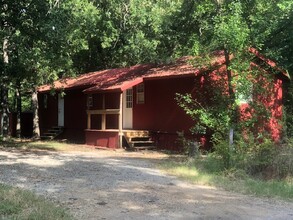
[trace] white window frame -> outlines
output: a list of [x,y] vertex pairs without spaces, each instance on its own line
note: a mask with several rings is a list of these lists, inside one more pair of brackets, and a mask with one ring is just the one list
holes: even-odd
[[133,106],[133,89],[127,89],[126,92],[126,108],[132,108]]

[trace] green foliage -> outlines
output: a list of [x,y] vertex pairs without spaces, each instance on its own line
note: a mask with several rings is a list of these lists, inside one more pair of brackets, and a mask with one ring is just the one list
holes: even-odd
[[284,86],[286,92],[284,95],[284,102],[285,108],[283,112],[284,117],[283,118],[283,122],[285,130],[284,130],[286,138],[293,138],[293,109],[292,105],[293,101],[293,84],[291,81],[290,83],[286,83]]
[[231,166],[232,155],[232,151],[227,140],[223,140],[214,142],[215,143],[214,152],[215,155],[221,158],[222,166],[223,167],[226,169],[229,169]]
[[246,49],[249,35],[249,30],[247,25],[243,17],[243,7],[240,1],[232,1],[228,3],[223,5],[222,5],[214,19],[214,32],[213,43],[217,49],[220,45],[220,47],[224,46],[227,49],[233,53]]
[[229,144],[224,141],[219,141],[215,147],[215,151],[211,155],[212,158],[221,158],[221,160],[216,160],[219,166],[229,170],[229,172],[234,169],[244,171],[248,175],[259,177],[265,179],[285,179],[293,177],[293,160],[291,159],[293,146],[292,144],[278,146],[269,138],[262,137],[256,142],[252,135],[245,138],[240,138],[234,143],[232,151],[229,147]]
[[[273,162],[277,150],[275,144],[269,139],[265,138],[259,144],[255,144],[255,146],[249,146],[247,151],[247,152],[243,151],[244,155],[246,153],[248,154],[243,156],[249,157],[247,159],[246,169],[250,174],[256,175],[260,174],[266,170]],[[252,148],[252,149],[248,149],[250,148]]]
[[[222,136],[227,131],[229,122],[229,118],[226,111],[223,110],[227,105],[224,104],[227,102],[224,96],[221,96],[222,99],[216,99],[221,97],[219,96],[212,96],[213,101],[210,101],[211,107],[208,103],[200,103],[197,99],[192,97],[191,94],[176,94],[176,99],[180,107],[182,107],[188,116],[189,115],[196,123],[191,129],[192,133],[197,134],[205,134],[209,131],[212,130],[215,135]],[[224,101],[220,104],[221,100]],[[212,91],[219,92],[214,90]]]

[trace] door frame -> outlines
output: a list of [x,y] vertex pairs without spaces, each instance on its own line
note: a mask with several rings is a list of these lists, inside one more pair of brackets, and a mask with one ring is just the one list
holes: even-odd
[[123,125],[123,129],[132,129],[133,127],[133,89],[131,88],[124,91],[123,92]]

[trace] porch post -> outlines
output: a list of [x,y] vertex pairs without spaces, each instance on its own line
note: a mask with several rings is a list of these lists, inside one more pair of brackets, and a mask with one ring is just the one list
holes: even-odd
[[106,130],[106,114],[102,114],[102,123],[101,121],[102,125],[101,126],[102,130]]
[[[106,114],[102,114],[101,117],[102,117],[101,124],[102,122],[101,127],[102,130],[106,130]],[[102,109],[105,110],[105,95],[103,92],[102,97]]]
[[123,102],[123,92],[121,92],[120,95],[120,99],[119,114],[119,147],[122,148],[122,144],[123,132],[123,125],[122,127],[123,119],[122,114],[123,114],[122,110]]
[[88,111],[87,116],[87,129],[91,129],[91,115]]

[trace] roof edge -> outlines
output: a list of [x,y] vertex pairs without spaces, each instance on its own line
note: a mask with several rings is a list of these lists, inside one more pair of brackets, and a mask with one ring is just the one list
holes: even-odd
[[285,79],[290,81],[291,79],[291,78],[289,74],[286,70],[282,69],[281,68],[277,66],[276,62],[275,62],[272,60],[268,58],[267,58],[256,49],[257,48],[250,47],[249,50],[249,52],[253,53],[255,55],[260,59],[263,61],[272,68],[278,71],[280,73],[278,74],[280,78],[284,80]]

